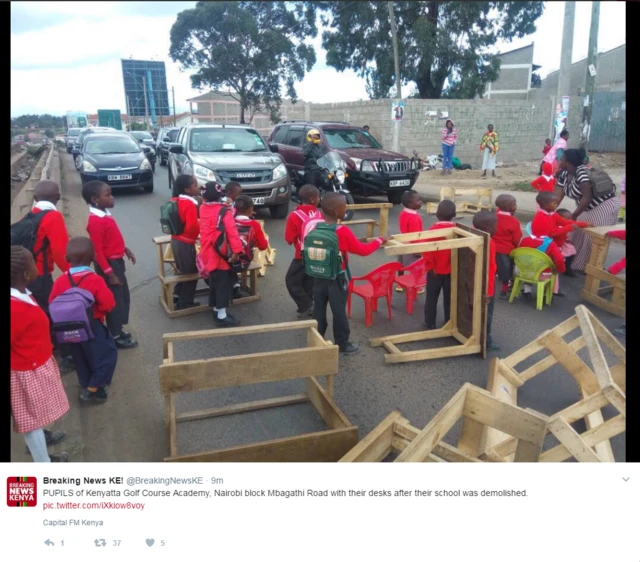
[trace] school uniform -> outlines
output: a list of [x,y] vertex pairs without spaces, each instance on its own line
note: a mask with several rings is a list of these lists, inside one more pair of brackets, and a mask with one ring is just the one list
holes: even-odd
[[[184,226],[182,234],[171,236],[171,245],[177,269],[182,275],[197,273],[195,244],[200,234],[200,227],[198,219],[198,203],[195,198],[183,194],[171,200],[177,202],[179,218]],[[178,300],[177,306],[193,304],[198,280],[175,284],[174,295]]]
[[303,313],[311,309],[313,304],[313,292],[314,278],[310,277],[306,274],[305,267],[302,258],[301,248],[302,240],[302,228],[304,221],[303,216],[306,217],[313,213],[319,213],[318,209],[312,205],[298,205],[294,212],[289,215],[286,222],[284,237],[287,244],[294,246],[294,258],[291,263],[285,277],[285,283],[290,296],[297,306],[297,313]]
[[[566,271],[565,259],[557,245],[554,241],[552,241],[546,248],[545,252],[553,261],[555,268],[555,272],[560,274]],[[542,234],[537,230],[532,227],[531,231],[536,233],[523,238],[519,246],[520,247],[534,248],[536,249],[543,244],[543,243],[548,236]],[[553,273],[551,269],[546,269],[540,274],[540,279],[549,278]],[[557,276],[554,288],[554,293],[559,293],[559,279]],[[529,290],[525,292],[531,292]]]
[[253,228],[255,244],[259,251],[263,251],[267,250],[269,244],[265,234],[259,222],[246,216],[235,214],[235,222],[237,226],[248,227]]
[[[125,253],[125,241],[119,228],[108,209],[104,211],[90,206],[87,231],[94,246],[95,254],[96,272],[105,280],[115,299],[115,307],[107,314],[106,319],[107,327],[115,339],[123,334],[123,326],[129,324],[130,304],[130,294],[127,279],[124,259]],[[111,273],[115,273],[122,285],[118,286],[109,284],[108,278]]]
[[314,278],[313,295],[314,317],[318,323],[318,331],[324,337],[328,327],[327,312],[327,304],[331,307],[333,318],[333,335],[336,344],[343,350],[349,341],[350,329],[346,310],[348,290],[348,252],[363,256],[367,256],[375,252],[383,243],[383,238],[378,238],[368,243],[363,243],[358,240],[355,235],[347,226],[338,225],[336,229],[339,250],[342,257],[342,273],[334,280]]
[[496,214],[497,218],[497,226],[496,231],[492,238],[494,242],[496,250],[496,259],[497,273],[499,278],[502,283],[507,283],[513,278],[514,263],[510,255],[513,250],[517,248],[522,236],[522,232],[520,222],[512,215],[506,211],[498,210]]
[[76,367],[76,371],[81,388],[94,387],[104,387],[110,385],[116,368],[118,353],[114,338],[105,325],[105,318],[117,304],[113,294],[102,277],[95,273],[90,267],[85,266],[71,267],[67,273],[58,277],[54,283],[49,302],[73,287],[69,279],[70,274],[76,286],[91,293],[95,302],[93,306],[93,315],[91,327],[95,337],[86,342],[69,345]]
[[[225,204],[216,202],[204,202],[200,209],[200,235],[201,243],[200,258],[204,272],[208,275],[209,287],[209,306],[214,309],[227,308],[231,302],[236,276],[225,259],[224,259],[215,251],[214,244],[221,234],[217,229],[218,218]],[[230,211],[223,216],[223,223],[226,233],[228,243],[233,253],[241,253],[243,246],[235,222],[234,213]]]
[[[620,260],[612,265],[608,268],[608,272],[614,275],[617,275],[621,272],[626,269],[626,256]],[[622,240],[626,240],[626,230],[616,230],[614,231],[609,231],[607,234],[608,236]]]
[[69,403],[61,381],[59,369],[52,355],[53,347],[50,335],[50,323],[48,317],[30,292],[22,293],[12,287],[10,301],[10,381],[11,407],[14,430],[18,433],[30,433],[56,421],[69,411]]
[[[424,230],[422,218],[419,214],[417,210],[405,208],[399,213],[399,229],[401,234],[420,232]],[[399,260],[403,267],[407,267],[416,261],[421,256],[413,254],[399,255]]]
[[[577,252],[572,242],[568,240],[568,236],[573,230],[573,224],[581,228],[587,227],[589,223],[581,221],[575,221],[561,217],[557,212],[548,212],[541,209],[535,215],[531,225],[532,231],[535,231],[538,236],[547,236],[553,239],[558,248],[564,257],[567,264],[570,267]],[[554,290],[558,292],[558,287]]]
[[[424,307],[425,319],[425,324],[428,330],[436,330],[437,307],[439,296],[442,291],[444,295],[444,325],[450,320],[451,290],[451,250],[438,250],[424,253],[424,258],[426,263],[427,277],[425,309]],[[439,221],[432,225],[428,230],[435,230],[451,228],[455,227],[455,223],[447,221]],[[434,238],[428,240],[432,242],[446,239],[445,238]]]
[[487,296],[490,297],[487,312],[487,332],[486,343],[487,347],[491,347],[493,345],[493,341],[491,333],[495,299],[495,280],[497,271],[496,252],[496,244],[490,237],[489,242],[489,260],[488,269],[487,292]]
[[[566,268],[566,272],[569,276],[571,267],[574,257],[578,253],[574,245],[569,238],[569,231],[565,231],[560,234],[553,237],[553,239],[565,259]],[[568,221],[575,224],[579,227],[584,228],[588,227],[589,223],[581,221]],[[565,221],[569,220],[558,215],[560,219]]]

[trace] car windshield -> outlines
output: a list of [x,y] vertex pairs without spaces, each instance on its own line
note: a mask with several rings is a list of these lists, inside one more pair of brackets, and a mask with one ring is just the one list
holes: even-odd
[[171,142],[175,142],[175,141],[177,138],[179,131],[179,129],[174,130],[168,131],[168,133],[164,136],[167,136],[170,140]]
[[77,128],[73,128],[68,130],[68,136],[78,136],[80,132],[81,129]]
[[153,139],[152,135],[150,133],[146,132],[133,132],[132,135],[136,138],[140,140],[144,140]]
[[370,134],[362,130],[356,129],[331,129],[323,128],[324,134],[330,147],[336,149],[361,148],[368,148],[381,149],[382,147]]
[[203,128],[193,129],[191,134],[189,150],[193,152],[260,152],[267,151],[266,145],[260,136],[255,130],[250,129],[222,128],[207,129]]
[[89,137],[86,142],[84,152],[88,154],[122,154],[137,153],[142,152],[140,148],[132,139],[123,137],[105,138],[97,138],[97,139]]

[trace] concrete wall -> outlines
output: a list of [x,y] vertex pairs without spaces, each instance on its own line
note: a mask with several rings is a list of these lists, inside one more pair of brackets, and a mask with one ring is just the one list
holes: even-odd
[[[410,99],[405,101],[405,118],[401,125],[399,140],[400,152],[410,157],[414,149],[422,156],[441,153],[441,130],[444,126],[445,120],[438,119],[434,122],[428,122],[426,111],[447,112],[456,125],[458,132],[458,143],[454,155],[475,167],[482,165],[482,155],[479,146],[487,125],[493,123],[500,136],[501,148],[498,159],[506,164],[540,158],[545,139],[549,137],[555,109],[555,97],[534,102],[515,100],[436,100]],[[386,148],[393,149],[393,124],[391,120],[392,99],[330,104],[310,104],[305,115],[305,106],[299,104],[288,109],[288,119],[309,119],[313,121],[344,121],[357,126],[369,125],[372,133]],[[581,99],[575,98],[570,107],[568,129],[575,132],[570,144],[578,145],[578,130],[581,114]]]

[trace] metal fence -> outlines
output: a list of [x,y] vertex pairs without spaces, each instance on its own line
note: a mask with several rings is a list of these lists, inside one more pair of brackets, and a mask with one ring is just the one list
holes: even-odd
[[626,92],[597,92],[594,94],[589,145],[589,151],[608,152],[626,152]]

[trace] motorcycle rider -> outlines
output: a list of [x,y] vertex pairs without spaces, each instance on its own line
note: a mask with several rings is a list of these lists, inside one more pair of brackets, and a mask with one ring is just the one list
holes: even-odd
[[321,137],[318,129],[313,128],[308,131],[306,137],[307,143],[303,149],[302,154],[304,158],[305,184],[306,183],[319,187],[320,172],[321,167],[317,165],[317,160],[323,157],[328,151],[321,143]]

